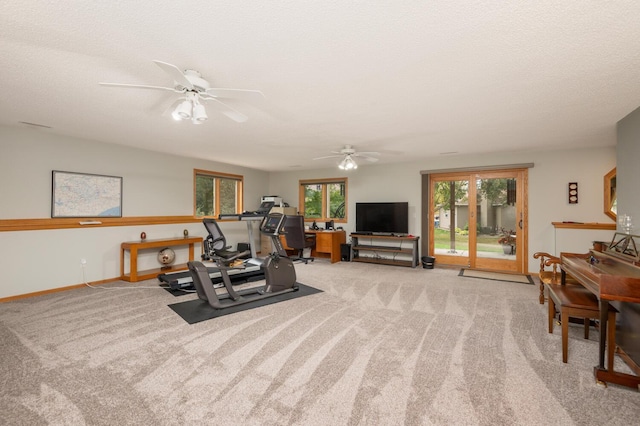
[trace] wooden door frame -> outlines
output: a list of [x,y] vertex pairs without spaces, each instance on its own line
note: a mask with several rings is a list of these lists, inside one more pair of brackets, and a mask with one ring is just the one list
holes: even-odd
[[[433,256],[434,246],[432,235],[434,228],[432,207],[433,203],[433,194],[431,194],[431,187],[432,177],[451,177],[461,181],[466,177],[473,177],[475,182],[478,175],[513,173],[517,173],[517,200],[521,226],[517,231],[519,236],[516,240],[516,253],[521,253],[516,260],[516,269],[503,272],[528,273],[528,168],[533,167],[533,164],[521,164],[521,165],[486,167],[479,168],[425,171],[422,172],[422,231],[423,238],[422,245],[422,252]],[[471,256],[471,238],[469,252]],[[462,266],[468,265],[465,260]],[[475,245],[473,249],[475,254]]]

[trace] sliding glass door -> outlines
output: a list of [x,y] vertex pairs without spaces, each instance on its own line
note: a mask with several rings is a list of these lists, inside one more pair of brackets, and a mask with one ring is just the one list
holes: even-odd
[[526,170],[517,169],[488,172],[434,174],[430,176],[430,233],[429,249],[439,264],[456,265],[472,268],[513,272],[523,272],[525,266],[526,246],[524,190],[526,181]]
[[431,242],[434,248],[429,251],[436,256],[438,263],[461,265],[466,266],[469,262],[470,248],[473,243],[469,238],[470,217],[468,200],[473,189],[469,185],[469,178],[460,178],[445,175],[432,180],[432,200],[431,205],[434,230],[428,234],[433,236]]

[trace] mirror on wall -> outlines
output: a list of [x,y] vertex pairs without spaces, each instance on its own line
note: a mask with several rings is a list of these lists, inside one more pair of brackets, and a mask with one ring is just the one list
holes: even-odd
[[616,180],[616,168],[614,168],[604,176],[604,213],[615,221],[617,217],[617,203]]

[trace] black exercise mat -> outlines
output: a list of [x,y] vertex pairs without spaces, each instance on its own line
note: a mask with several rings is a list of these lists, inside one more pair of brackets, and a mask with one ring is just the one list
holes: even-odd
[[200,299],[195,299],[188,301],[167,305],[188,323],[192,324],[234,313],[301,297],[323,292],[323,291],[303,284],[297,283],[299,289],[293,292],[285,293],[271,297],[223,309],[214,309],[206,302]]

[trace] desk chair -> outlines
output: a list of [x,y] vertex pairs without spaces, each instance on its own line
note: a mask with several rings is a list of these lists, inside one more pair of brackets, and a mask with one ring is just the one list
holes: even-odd
[[298,250],[298,256],[291,259],[295,261],[298,260],[302,261],[306,264],[309,260],[313,261],[314,257],[304,257],[303,254],[305,248],[311,248],[316,246],[316,238],[315,234],[305,234],[304,223],[304,217],[301,215],[286,215],[283,230],[287,247]]
[[201,258],[204,260],[212,260],[213,255],[226,259],[228,259],[237,255],[238,251],[228,249],[232,247],[227,245],[226,238],[220,229],[216,221],[210,218],[203,219],[203,223],[209,234],[204,242],[204,253]]

